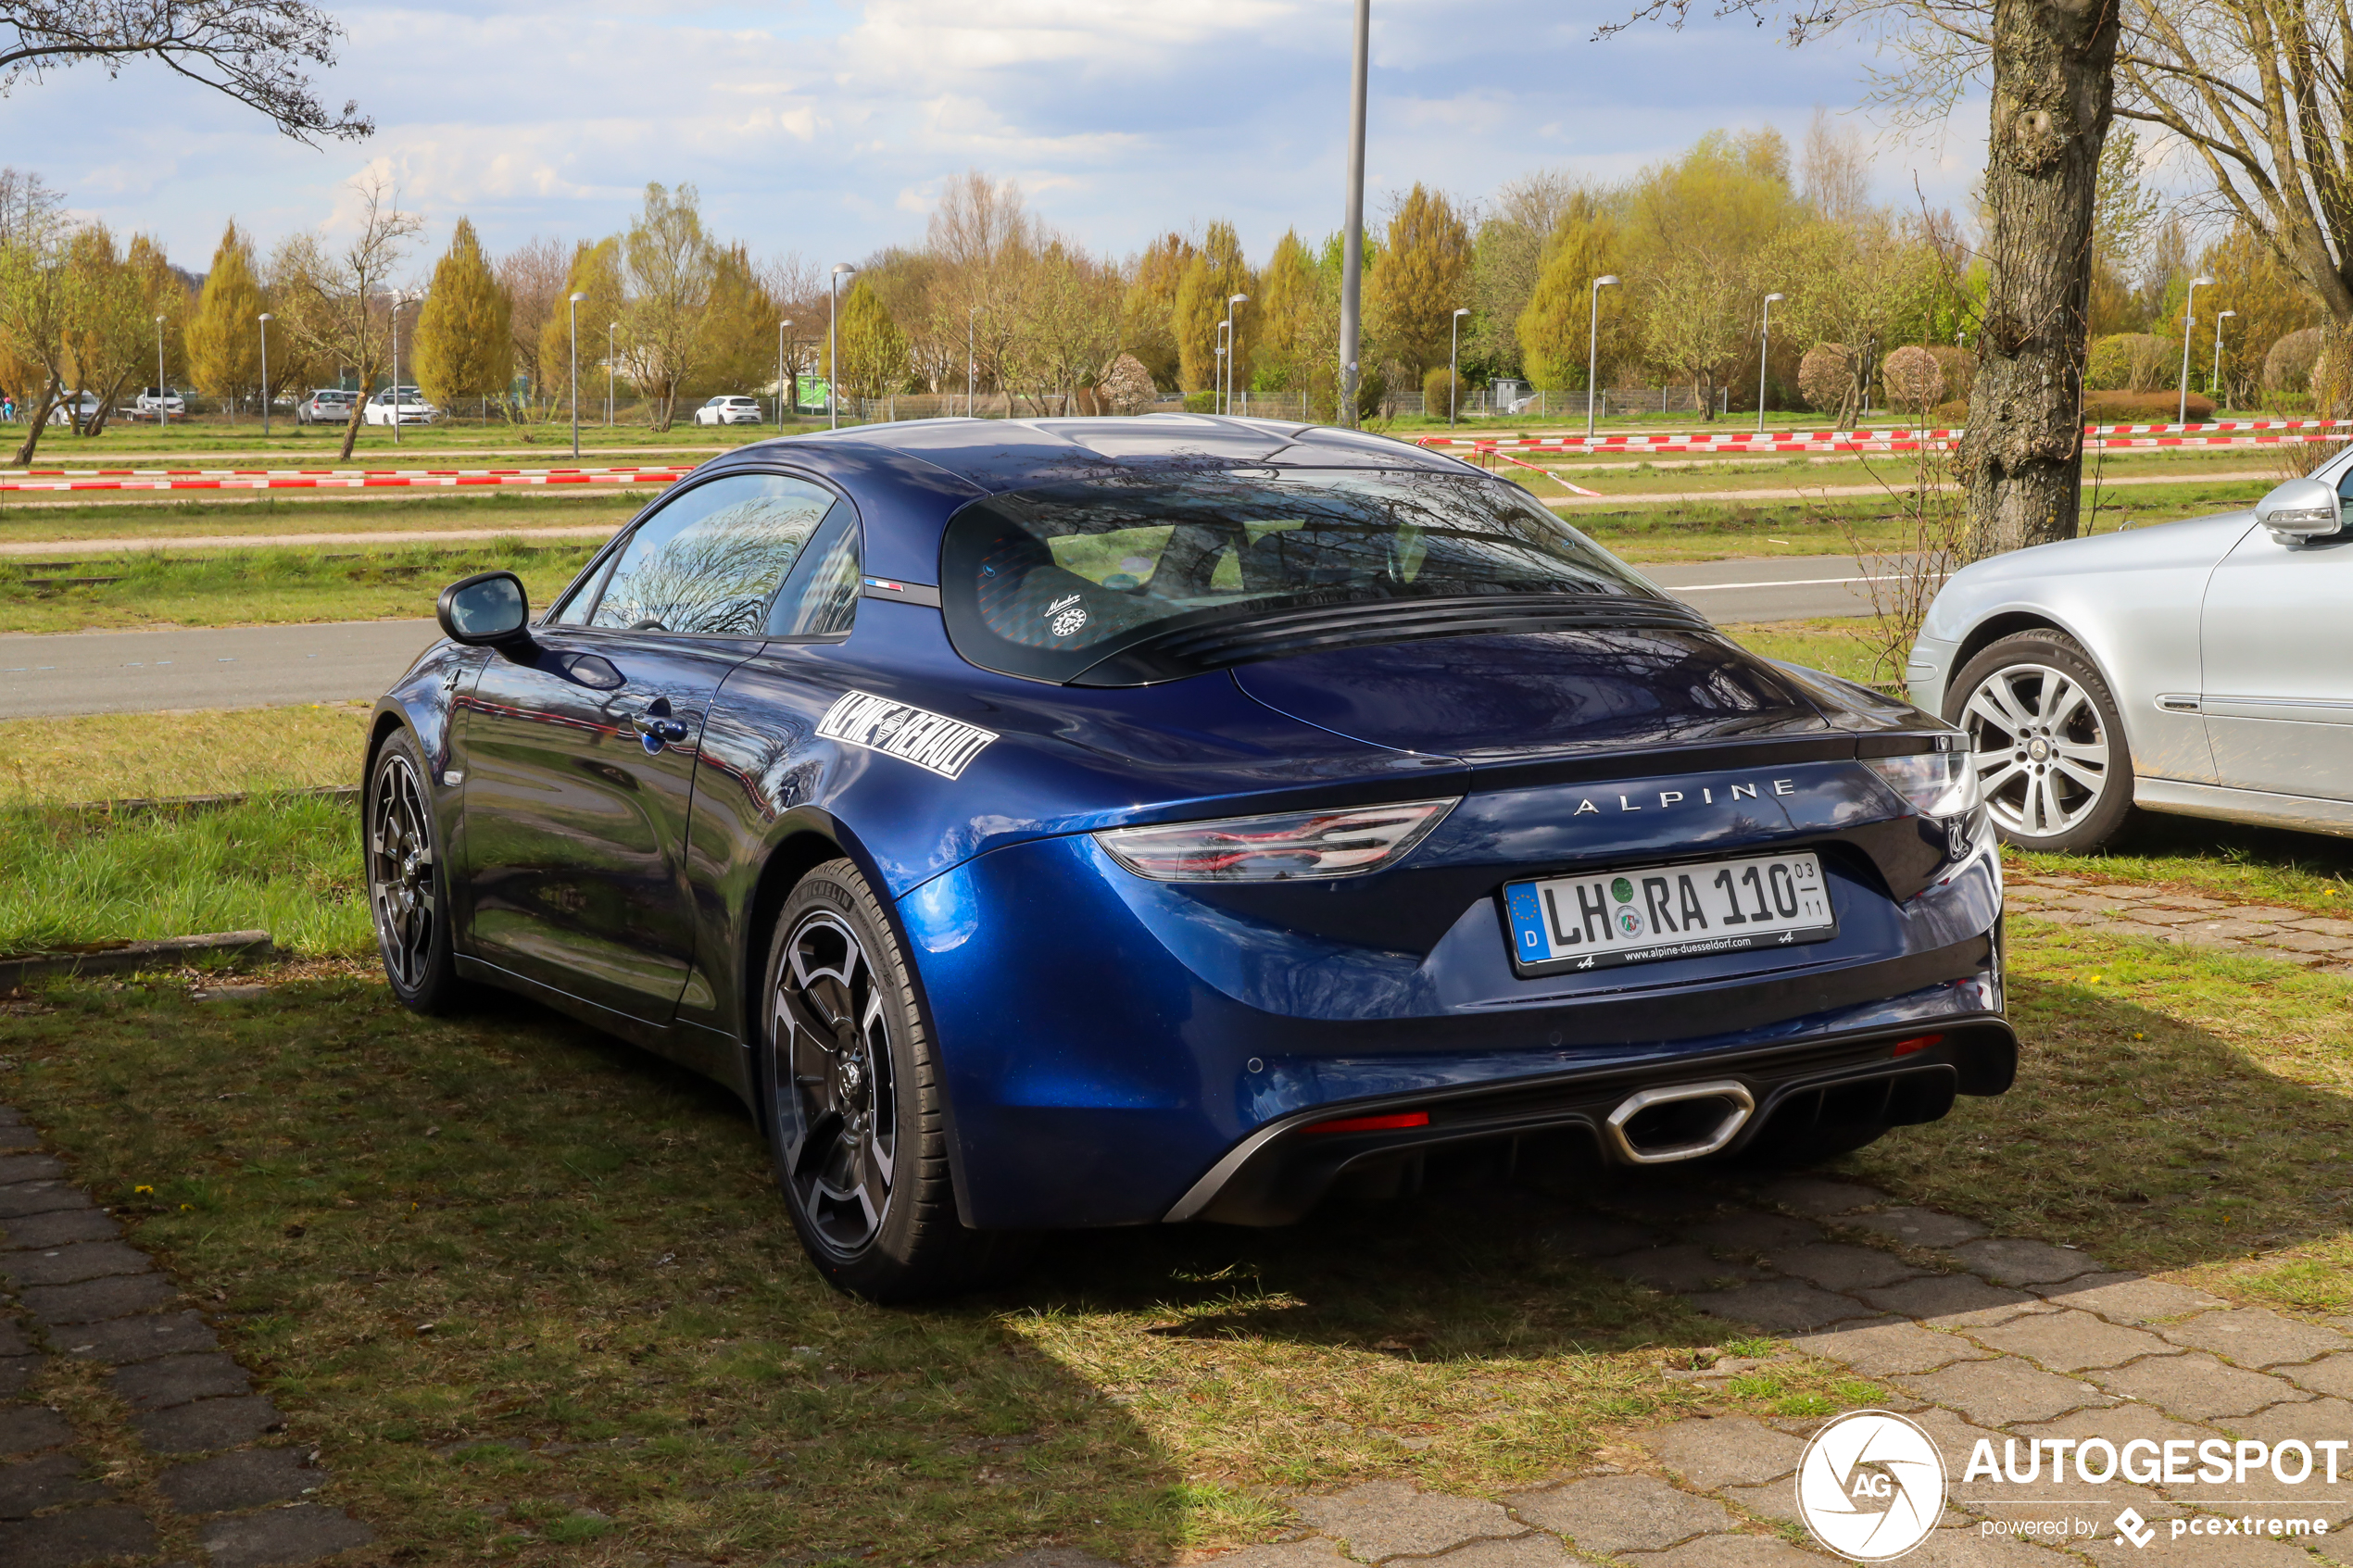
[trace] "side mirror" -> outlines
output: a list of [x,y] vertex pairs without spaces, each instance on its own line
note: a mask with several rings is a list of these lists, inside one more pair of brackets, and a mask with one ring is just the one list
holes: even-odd
[[510,571],[499,571],[473,575],[448,585],[437,598],[436,620],[445,635],[465,646],[529,644],[527,597],[520,579]]
[[2335,488],[2322,481],[2309,477],[2289,480],[2270,492],[2255,507],[2257,520],[2278,544],[2294,544],[2337,534],[2344,525],[2340,499]]

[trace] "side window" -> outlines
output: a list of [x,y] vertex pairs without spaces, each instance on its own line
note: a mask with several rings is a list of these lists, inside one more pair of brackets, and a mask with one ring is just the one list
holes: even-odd
[[577,627],[589,624],[589,617],[598,602],[603,588],[622,553],[618,549],[607,553],[556,610],[546,619],[545,624]]
[[833,493],[806,482],[772,474],[746,473],[725,476],[687,489],[638,524],[623,548],[586,624],[598,627],[706,633],[761,634],[771,597],[834,503]]
[[813,636],[846,633],[851,629],[857,602],[862,590],[856,515],[848,503],[837,502],[827,514],[813,541],[771,610],[767,630],[771,636]]

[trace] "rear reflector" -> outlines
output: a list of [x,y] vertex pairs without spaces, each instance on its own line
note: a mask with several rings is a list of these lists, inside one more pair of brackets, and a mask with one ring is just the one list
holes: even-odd
[[1414,1111],[1333,1120],[1311,1124],[1302,1130],[1307,1134],[1326,1134],[1394,1130],[1426,1127],[1430,1123],[1428,1112]]
[[1898,1058],[1917,1053],[1941,1044],[1944,1037],[1942,1034],[1932,1034],[1906,1039],[1898,1042],[1893,1048],[1891,1055]]

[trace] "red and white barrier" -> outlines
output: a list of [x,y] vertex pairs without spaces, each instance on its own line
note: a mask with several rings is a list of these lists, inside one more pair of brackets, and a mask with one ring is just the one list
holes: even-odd
[[[1529,437],[1423,436],[1417,444],[1434,447],[1463,447],[1502,455],[1508,451],[1592,455],[1676,453],[1721,454],[1839,453],[1891,453],[1949,448],[1962,437],[1961,430],[1890,428],[1874,430],[1695,433],[1688,432]],[[2195,424],[2120,424],[2085,426],[2084,448],[2091,451],[2157,447],[2226,447],[2353,440],[2353,420],[2238,420]]]
[[19,473],[0,473],[0,493],[309,490],[600,485],[617,487],[670,484],[690,473],[695,464],[622,468],[367,470],[332,469],[147,469],[32,470]]

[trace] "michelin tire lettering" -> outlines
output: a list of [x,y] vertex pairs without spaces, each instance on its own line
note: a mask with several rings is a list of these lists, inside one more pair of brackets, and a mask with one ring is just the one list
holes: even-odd
[[891,757],[954,781],[999,734],[949,717],[880,696],[853,690],[847,692],[830,707],[816,729],[819,736]]

